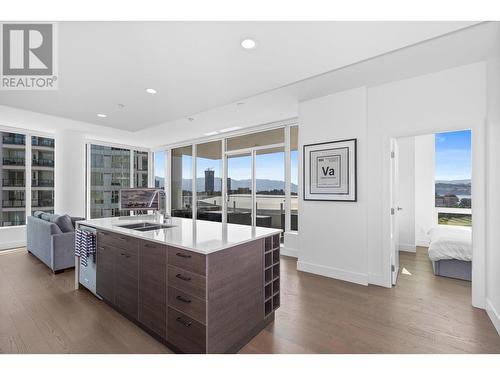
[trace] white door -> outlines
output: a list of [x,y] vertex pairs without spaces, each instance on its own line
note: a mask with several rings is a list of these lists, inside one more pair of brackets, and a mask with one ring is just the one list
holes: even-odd
[[399,178],[398,173],[398,144],[396,139],[391,139],[391,183],[390,190],[391,198],[391,217],[390,221],[391,233],[391,272],[392,284],[396,285],[397,278],[399,270],[399,237],[398,214],[401,209],[398,203]]

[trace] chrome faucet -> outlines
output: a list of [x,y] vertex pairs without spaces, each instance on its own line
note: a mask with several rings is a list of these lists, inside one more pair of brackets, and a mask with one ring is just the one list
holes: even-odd
[[[158,195],[159,202],[158,207],[160,208],[159,210],[155,210],[156,221],[163,222],[163,223],[168,219],[170,218],[166,211],[166,195],[164,190],[162,189],[157,189],[152,196],[152,197],[149,203],[148,208],[152,208],[154,200]],[[162,203],[163,200],[163,205]]]

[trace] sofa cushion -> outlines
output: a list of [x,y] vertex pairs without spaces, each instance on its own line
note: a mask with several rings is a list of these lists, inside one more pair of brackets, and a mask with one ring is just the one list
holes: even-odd
[[41,214],[42,215],[45,213],[42,211],[35,211],[32,216],[33,216],[37,218],[41,218]]
[[56,224],[60,228],[63,233],[72,232],[74,231],[74,228],[71,219],[68,215],[54,215],[54,217],[52,217],[50,221]]

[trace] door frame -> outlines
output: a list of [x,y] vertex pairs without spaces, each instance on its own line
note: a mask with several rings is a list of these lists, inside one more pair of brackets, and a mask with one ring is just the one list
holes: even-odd
[[[472,282],[471,304],[475,307],[485,309],[486,305],[486,267],[485,262],[486,250],[486,156],[484,147],[486,135],[485,121],[467,121],[467,127],[462,124],[441,128],[442,123],[436,124],[432,130],[417,132],[403,132],[385,137],[384,154],[388,156],[384,160],[390,159],[390,140],[393,138],[408,137],[454,131],[471,130],[471,154],[472,162],[471,185],[471,196],[473,200],[472,221],[472,233],[473,257],[472,264]],[[391,277],[390,252],[387,247],[390,243],[390,213],[391,203],[390,180],[390,163],[383,162],[383,179],[389,183],[389,189],[384,192],[383,206],[384,228],[383,243],[385,250],[383,254],[384,260],[384,286],[392,288]]]
[[[286,158],[287,144],[288,143],[285,142],[279,143],[262,146],[258,146],[228,151],[224,151],[223,156],[223,166],[224,170],[223,174],[226,184],[223,193],[225,204],[223,208],[223,216],[227,218],[227,203],[229,199],[229,195],[227,191],[227,187],[228,165],[227,160],[229,156],[247,155],[251,155],[251,179],[252,183],[251,196],[251,223],[252,227],[256,227],[257,209],[256,163],[256,156],[258,151],[271,149],[282,148],[285,159]],[[286,199],[286,191],[285,193],[285,213],[287,212],[288,199]],[[287,177],[286,168],[287,170],[286,159],[284,161],[285,177],[286,181]],[[289,220],[285,215],[285,223]],[[285,180],[285,189],[288,184]]]

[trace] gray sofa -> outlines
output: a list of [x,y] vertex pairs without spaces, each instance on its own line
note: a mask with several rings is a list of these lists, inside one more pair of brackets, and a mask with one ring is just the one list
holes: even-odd
[[85,220],[82,218],[72,218],[67,215],[61,215],[49,214],[41,212],[35,212],[33,215],[27,218],[27,250],[48,266],[55,273],[61,272],[65,269],[74,267],[74,250],[75,234],[74,230],[75,222],[79,220]]

